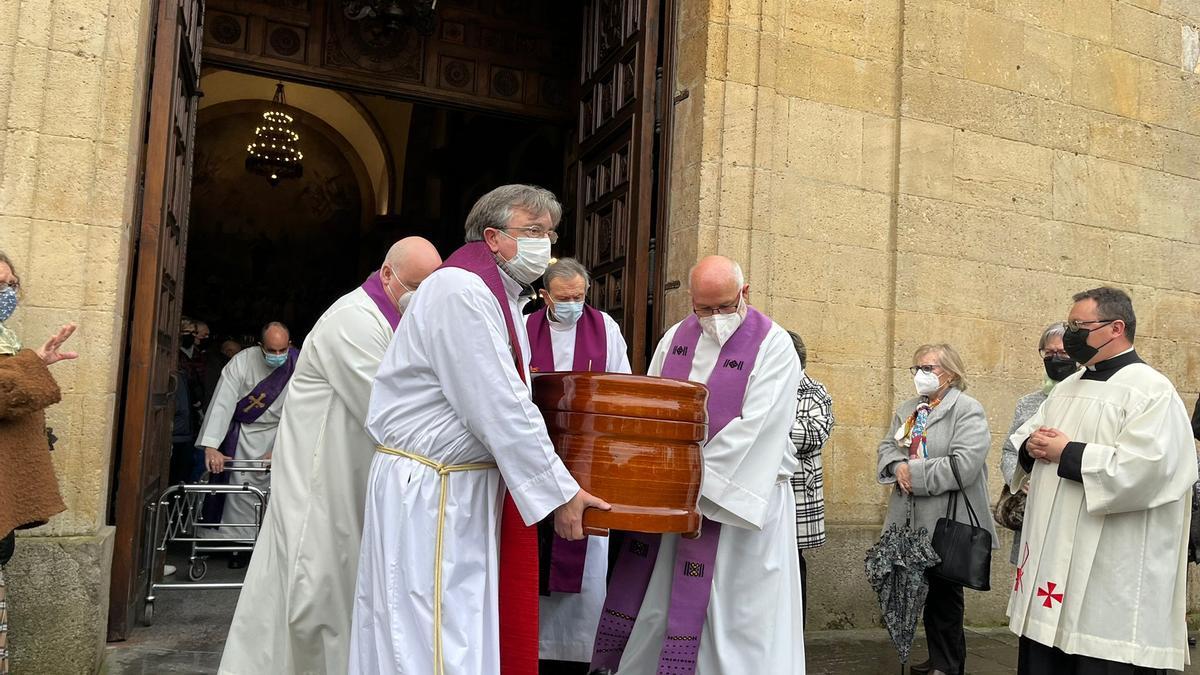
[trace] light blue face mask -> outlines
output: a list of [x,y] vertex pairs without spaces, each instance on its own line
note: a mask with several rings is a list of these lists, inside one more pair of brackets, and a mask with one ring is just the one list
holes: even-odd
[[277,368],[283,365],[287,362],[288,354],[270,354],[264,352],[264,358],[268,366],[273,369]]
[[18,299],[17,290],[13,287],[9,286],[0,292],[0,323],[7,321],[14,312],[18,304]]
[[581,318],[583,311],[584,301],[578,301],[576,302],[555,302],[553,309],[554,318],[558,323],[565,324],[574,324]]

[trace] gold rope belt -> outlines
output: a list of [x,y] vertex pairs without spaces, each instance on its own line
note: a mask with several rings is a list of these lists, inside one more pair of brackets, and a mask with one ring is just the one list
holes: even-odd
[[435,675],[442,675],[444,669],[442,655],[442,557],[446,504],[450,473],[496,469],[496,463],[483,462],[449,465],[437,462],[427,457],[402,450],[377,445],[376,450],[381,453],[406,458],[432,469],[440,476],[438,516],[435,548],[434,593],[433,619],[434,623],[434,635],[433,639]]

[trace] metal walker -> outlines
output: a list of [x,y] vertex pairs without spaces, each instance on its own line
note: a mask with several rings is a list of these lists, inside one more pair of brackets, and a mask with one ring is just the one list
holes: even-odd
[[[148,626],[152,624],[157,590],[213,590],[242,588],[244,582],[201,582],[207,573],[207,553],[252,552],[261,528],[269,496],[269,488],[259,488],[248,483],[219,485],[207,483],[210,475],[207,471],[197,483],[178,483],[163,490],[157,499],[147,506],[149,519],[153,525],[149,531],[147,589],[142,624]],[[229,495],[250,495],[255,515],[253,523],[209,523],[201,520],[205,497],[218,494]],[[156,582],[158,563],[165,555],[168,543],[191,543],[188,570],[189,583],[175,582]],[[270,460],[244,460],[230,459],[225,461],[225,471],[252,473],[270,473]],[[211,532],[221,528],[253,528],[254,538],[201,536],[206,529]]]

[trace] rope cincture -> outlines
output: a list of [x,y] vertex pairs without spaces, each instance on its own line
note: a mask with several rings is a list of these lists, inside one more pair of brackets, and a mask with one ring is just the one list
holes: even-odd
[[440,478],[437,531],[435,540],[433,629],[434,667],[434,675],[443,675],[444,669],[442,651],[442,560],[446,505],[450,473],[497,469],[497,464],[489,462],[482,462],[451,465],[441,463],[424,456],[406,451],[377,445],[377,451],[386,454],[410,459],[435,471]]

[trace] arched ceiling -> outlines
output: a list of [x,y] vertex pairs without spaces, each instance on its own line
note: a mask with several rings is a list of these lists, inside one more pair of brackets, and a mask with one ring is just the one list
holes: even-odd
[[[285,96],[287,104],[308,112],[326,122],[345,138],[359,156],[369,175],[376,198],[376,212],[382,214],[388,211],[389,195],[393,182],[391,174],[393,167],[384,142],[369,114],[336,91],[295,83],[285,83]],[[214,70],[203,74],[200,88],[204,92],[200,109],[235,100],[272,100],[275,89],[276,80],[225,70]]]

